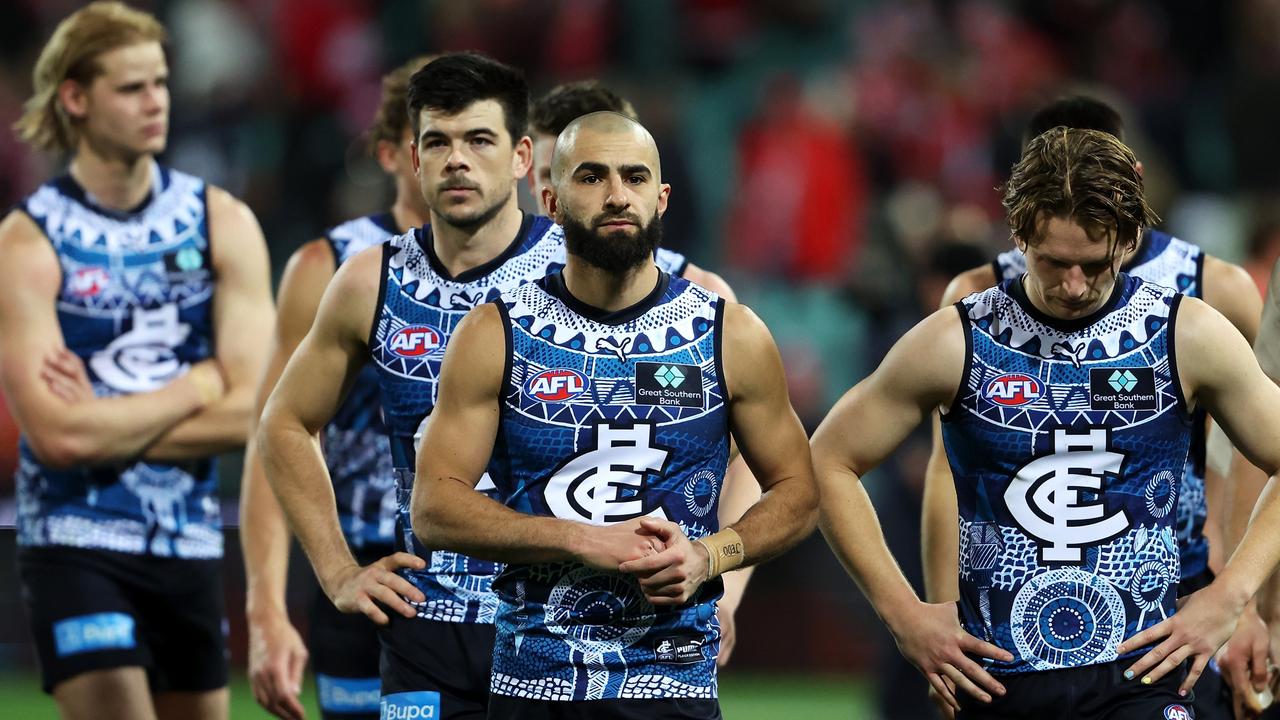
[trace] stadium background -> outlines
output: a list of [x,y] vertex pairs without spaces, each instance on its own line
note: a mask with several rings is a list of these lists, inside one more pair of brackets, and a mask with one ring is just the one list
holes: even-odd
[[[360,135],[376,108],[381,73],[420,53],[474,48],[525,69],[536,96],[561,81],[597,76],[631,100],[659,142],[673,203],[665,221],[667,244],[725,276],[769,325],[783,350],[794,404],[811,429],[842,391],[868,372],[902,332],[936,304],[948,278],[1008,245],[996,190],[1016,156],[1022,124],[1034,107],[1071,89],[1098,93],[1121,108],[1164,228],[1250,270],[1261,287],[1280,251],[1280,141],[1280,0],[1164,4],[1145,0],[1022,2],[979,0],[386,0],[168,0],[133,3],[155,12],[170,29],[173,106],[167,163],[220,184],[248,202],[263,223],[277,274],[291,251],[336,221],[384,208],[392,189],[363,151]],[[903,663],[864,600],[816,536],[758,572],[738,615],[739,643],[722,685],[727,718],[781,717],[928,718],[923,679]],[[13,567],[13,427],[0,422],[0,713],[12,717],[53,717],[53,704],[39,694]],[[0,1],[0,120],[7,127],[18,118],[36,55],[57,21],[83,3],[67,0]],[[920,433],[867,481],[894,551],[918,584],[918,505],[928,438]],[[233,456],[222,464],[228,525],[227,593],[234,666],[244,666],[243,580],[234,527],[239,464]],[[2,132],[0,141],[0,203],[8,207],[58,168]],[[291,580],[290,603],[303,624],[310,572],[299,557]],[[242,681],[234,690],[234,717],[260,717]]]

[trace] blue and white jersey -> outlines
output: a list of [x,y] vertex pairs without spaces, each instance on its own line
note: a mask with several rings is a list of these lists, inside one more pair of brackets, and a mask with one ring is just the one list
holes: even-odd
[[[346,399],[323,432],[322,442],[326,463],[333,483],[340,523],[347,541],[353,549],[388,554],[394,544],[397,506],[389,437],[382,419],[378,372],[370,365],[365,365],[354,382]],[[394,216],[388,212],[356,218],[331,228],[323,234],[332,249],[337,267],[365,249],[381,244],[397,234]]]
[[1118,643],[1173,614],[1179,574],[1175,508],[1193,431],[1174,363],[1174,322],[1181,295],[1121,272],[1111,299],[1094,315],[1068,322],[1041,314],[1027,299],[1018,278],[958,302],[971,350],[956,402],[943,417],[943,438],[955,481],[960,519],[960,579],[962,620],[968,631],[1013,653],[1012,663],[993,663],[992,672],[1011,673],[1084,666],[1116,660]]
[[[498,305],[508,328],[508,360],[496,446],[488,471],[503,504],[522,512],[605,526],[649,515],[678,523],[690,539],[718,531],[717,510],[729,449],[728,415],[720,354],[723,302],[714,293],[663,272],[654,291],[634,307],[610,314],[584,305],[569,294],[559,273],[501,296]],[[633,577],[569,562],[508,566],[494,586],[500,598],[491,693],[552,701],[717,697],[715,662],[721,637],[714,611],[723,586],[718,579],[703,585],[686,605],[670,608],[651,605]]]
[[[102,207],[68,175],[47,182],[19,204],[47,236],[59,258],[63,280],[56,301],[57,318],[67,347],[85,363],[96,396],[107,397],[157,390],[212,354],[214,277],[212,272],[205,182],[178,171],[153,165],[152,193],[140,207],[126,213]],[[23,546],[70,546],[180,558],[216,558],[222,556],[222,538],[213,459],[173,463],[132,462],[58,470],[41,465],[24,436],[21,440],[17,487],[19,512],[18,541]]]
[[[389,433],[397,502],[396,548],[430,559],[425,571],[400,570],[401,574],[424,593],[426,601],[417,607],[418,617],[443,622],[493,623],[498,604],[491,585],[502,565],[446,551],[427,551],[418,541],[411,528],[410,500],[416,466],[415,437],[434,407],[439,373],[446,345],[456,326],[474,306],[495,300],[502,292],[539,279],[564,267],[566,254],[563,231],[549,219],[526,214],[517,237],[503,253],[485,264],[453,277],[435,255],[430,225],[393,238],[384,245],[382,295],[369,344],[372,361],[379,378],[384,419]],[[686,266],[683,256],[658,250],[657,261],[659,267]],[[492,496],[493,486],[486,476],[476,489]]]
[[[1209,543],[1203,532],[1208,513],[1205,486],[1205,425],[1208,415],[1202,410],[1196,410],[1197,431],[1193,438],[1183,485],[1179,493],[1176,526],[1181,558],[1181,579],[1186,580],[1202,575],[1208,570]],[[1122,270],[1147,282],[1172,288],[1183,294],[1203,298],[1203,267],[1205,255],[1200,247],[1151,228],[1144,235],[1136,254],[1126,262]],[[1026,271],[1025,257],[1018,249],[999,254],[993,264],[998,281],[1019,277]]]

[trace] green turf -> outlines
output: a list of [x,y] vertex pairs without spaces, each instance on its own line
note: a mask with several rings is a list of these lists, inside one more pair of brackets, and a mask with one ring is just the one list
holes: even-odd
[[[851,720],[870,716],[866,684],[862,679],[834,678],[809,679],[790,676],[736,675],[729,674],[721,680],[721,702],[725,720],[777,720],[781,718],[803,718],[807,720]],[[27,720],[56,720],[57,716],[52,700],[39,691],[37,680],[31,675],[0,674],[0,717]],[[256,706],[244,677],[238,675],[233,679],[231,717],[235,719],[267,718],[267,714]],[[309,684],[303,692],[309,718],[318,718],[314,700],[314,690]]]

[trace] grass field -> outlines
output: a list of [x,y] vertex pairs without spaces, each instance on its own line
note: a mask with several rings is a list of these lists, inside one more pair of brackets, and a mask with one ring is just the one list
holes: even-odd
[[[867,688],[862,680],[847,678],[804,678],[788,676],[754,676],[726,676],[721,682],[721,702],[725,720],[779,720],[785,718],[798,718],[804,720],[854,720],[871,716],[866,704]],[[57,716],[52,700],[40,692],[36,678],[28,675],[0,675],[0,717],[18,720],[56,720]],[[231,717],[237,720],[270,717],[255,705],[244,676],[237,676],[233,679]],[[304,692],[309,718],[318,718],[314,700],[314,691],[309,685]]]

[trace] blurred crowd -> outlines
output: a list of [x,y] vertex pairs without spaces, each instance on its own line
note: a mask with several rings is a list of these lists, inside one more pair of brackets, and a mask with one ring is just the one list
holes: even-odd
[[[567,80],[596,77],[631,100],[660,143],[666,179],[674,188],[664,233],[668,244],[723,275],[769,324],[784,352],[794,405],[811,429],[843,391],[864,375],[907,327],[935,307],[950,276],[987,260],[1010,243],[996,189],[1019,153],[1023,123],[1036,107],[1067,92],[1090,92],[1120,107],[1162,227],[1250,270],[1261,287],[1280,251],[1280,144],[1272,139],[1280,111],[1280,0],[1170,4],[1151,0],[1026,2],[973,0],[132,0],[157,15],[171,31],[172,132],[165,162],[219,184],[247,201],[263,224],[277,271],[291,251],[336,221],[385,208],[393,191],[366,152],[362,134],[376,110],[381,73],[420,53],[473,48],[525,69],[535,93]],[[741,664],[836,671],[873,667],[923,688],[871,622],[856,592],[821,544],[812,544],[761,576],[742,609]],[[0,120],[7,127],[18,118],[37,52],[56,22],[82,3],[73,0],[8,0],[0,5]],[[929,445],[923,433],[868,481],[895,554],[918,558],[919,494]],[[8,207],[58,168],[4,132],[0,136],[0,202]],[[805,656],[774,658],[750,649],[780,631],[752,621],[753,611],[763,619],[786,607],[810,618],[811,636],[791,641]],[[888,706],[897,683],[881,682]],[[855,639],[835,647],[829,637]]]

